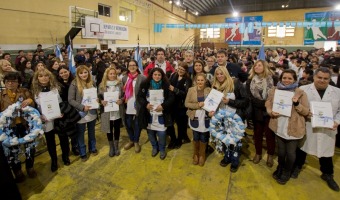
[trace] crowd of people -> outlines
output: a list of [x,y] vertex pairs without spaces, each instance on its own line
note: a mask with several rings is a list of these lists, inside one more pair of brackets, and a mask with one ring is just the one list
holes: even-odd
[[[124,125],[130,140],[122,147],[126,150],[133,148],[136,154],[142,150],[139,140],[142,129],[146,129],[152,148],[151,157],[159,156],[162,161],[167,157],[167,149],[181,148],[183,144],[193,142],[193,165],[205,166],[206,153],[209,148],[209,122],[217,111],[206,112],[203,108],[205,99],[213,88],[224,94],[217,109],[225,109],[240,116],[250,129],[254,129],[254,141],[256,152],[253,159],[254,164],[260,163],[263,155],[263,135],[266,139],[267,153],[266,165],[270,168],[274,165],[275,148],[277,145],[278,165],[272,177],[280,184],[286,184],[290,178],[297,178],[305,162],[307,154],[318,156],[320,163],[321,176],[332,190],[339,191],[339,187],[333,178],[334,170],[332,158],[335,150],[335,145],[339,147],[340,139],[336,139],[340,117],[340,81],[339,77],[340,51],[326,51],[322,49],[288,51],[283,48],[265,50],[265,59],[259,59],[259,49],[218,49],[201,48],[197,50],[165,49],[160,48],[140,51],[143,66],[139,66],[139,62],[133,59],[134,50],[107,51],[80,49],[74,58],[77,66],[75,74],[71,74],[68,64],[68,52],[62,48],[63,62],[53,53],[46,56],[40,44],[35,52],[19,51],[16,58],[12,59],[10,54],[4,52],[0,61],[0,79],[3,89],[1,93],[1,112],[21,98],[22,106],[35,106],[41,113],[48,151],[51,158],[51,172],[58,170],[55,134],[59,137],[64,165],[70,165],[69,155],[71,150],[85,162],[89,159],[89,155],[94,156],[98,154],[95,129],[96,121],[100,117],[102,133],[106,133],[109,147],[108,157],[120,156],[120,129]],[[310,101],[330,102],[332,106],[334,125],[332,129],[320,128],[312,128]],[[219,163],[223,168],[230,164],[230,172],[237,172],[240,165],[242,141],[223,147],[224,158]],[[291,116],[287,117],[273,111],[273,99],[276,90],[293,91]],[[57,95],[62,115],[55,119],[47,119],[41,112],[41,99],[51,95]],[[20,151],[18,146],[12,146],[6,155],[17,182],[22,182],[25,178],[18,155]],[[83,104],[84,90],[94,88],[98,91],[99,109]],[[13,131],[10,137],[23,137],[28,127],[23,119],[19,114],[12,123]],[[35,150],[34,144],[26,154],[26,165],[28,176],[34,178],[37,174],[34,169],[34,156]],[[109,103],[105,96],[105,92],[116,92],[118,110],[106,112],[104,108]],[[159,103],[149,97],[161,93]],[[88,132],[88,147],[85,143],[84,135],[86,128]],[[193,139],[188,138],[188,127],[193,131]],[[167,146],[167,135],[171,140]]]

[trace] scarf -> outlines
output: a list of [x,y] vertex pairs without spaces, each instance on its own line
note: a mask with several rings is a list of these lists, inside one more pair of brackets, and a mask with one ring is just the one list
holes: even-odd
[[261,78],[257,75],[255,75],[251,81],[250,85],[250,89],[253,96],[258,99],[262,100],[266,100],[266,99],[268,95],[268,91],[274,86],[272,77],[270,76],[269,76],[266,78]]
[[153,89],[161,89],[162,85],[162,80],[161,80],[158,82],[156,82],[152,79],[150,82],[152,90]]
[[114,86],[116,86],[118,83],[118,81],[116,80],[112,81],[107,81],[106,83],[107,87]]
[[294,91],[298,86],[298,82],[296,82],[292,84],[288,85],[284,85],[280,82],[278,82],[277,85],[277,89],[283,90]]
[[133,96],[133,83],[134,79],[136,79],[138,75],[138,73],[137,73],[134,75],[133,75],[130,73],[128,73],[128,77],[129,77],[127,82],[124,88],[125,92],[125,96],[124,96],[126,100],[127,100]]

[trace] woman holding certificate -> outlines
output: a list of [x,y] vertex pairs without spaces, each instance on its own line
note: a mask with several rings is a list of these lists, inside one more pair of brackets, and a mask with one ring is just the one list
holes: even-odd
[[[243,110],[248,106],[249,101],[243,85],[239,79],[233,79],[229,74],[229,73],[225,67],[217,67],[214,74],[213,83],[213,88],[222,93],[223,93],[223,97],[221,102],[219,105],[218,109],[225,109],[231,113],[235,113],[240,116],[242,120],[245,120],[245,114]],[[224,157],[219,164],[224,167],[231,163],[230,171],[235,172],[238,170],[242,144],[240,140],[234,145],[225,146],[224,153]],[[210,112],[208,116],[213,116],[214,112]]]
[[88,158],[86,152],[86,147],[84,138],[84,134],[86,129],[86,124],[88,131],[88,138],[89,150],[91,154],[96,155],[98,154],[96,147],[95,128],[96,121],[97,115],[98,102],[97,94],[97,90],[94,86],[90,72],[89,68],[84,65],[81,65],[77,67],[75,80],[73,80],[69,88],[68,100],[71,105],[76,108],[80,112],[83,117],[77,124],[78,133],[77,134],[78,145],[81,159],[85,162]]
[[270,130],[268,126],[270,118],[266,111],[265,102],[267,99],[269,90],[274,87],[273,74],[270,70],[267,62],[262,60],[257,60],[250,72],[249,78],[246,84],[246,89],[251,101],[252,106],[253,110],[252,114],[254,125],[254,135],[256,154],[253,160],[253,164],[258,164],[262,158],[262,149],[263,133],[265,133],[267,146],[267,152],[268,156],[266,165],[269,167],[273,167],[273,156],[275,152],[275,135],[272,130]]
[[137,117],[139,114],[140,108],[140,104],[136,99],[141,84],[146,78],[139,72],[138,67],[138,62],[134,60],[130,60],[128,63],[128,72],[127,76],[124,76],[122,80],[124,86],[123,88],[124,92],[124,96],[126,105],[125,120],[126,129],[129,136],[130,141],[124,145],[124,150],[128,150],[134,147],[136,153],[138,153],[142,150],[139,144],[139,140],[141,131]]
[[201,73],[196,75],[195,86],[189,88],[185,101],[185,105],[188,109],[187,114],[189,118],[189,126],[193,131],[193,145],[194,149],[193,160],[193,164],[195,165],[199,164],[200,166],[204,166],[206,158],[206,147],[208,142],[209,134],[209,127],[210,119],[205,110],[203,110],[204,102],[205,98],[207,97],[210,92],[211,88],[210,87],[206,87],[206,83],[207,79],[205,74]]
[[[41,117],[44,124],[44,129],[47,146],[49,154],[51,158],[51,171],[54,172],[58,169],[57,158],[56,146],[54,124],[54,119],[62,117],[61,116],[59,105],[62,100],[59,94],[60,92],[60,87],[55,77],[49,70],[45,69],[41,69],[36,71],[33,77],[32,84],[32,90],[34,95],[35,101],[38,106],[39,111],[42,113]],[[65,165],[70,165],[69,154],[69,143],[67,135],[63,135],[57,132],[60,141],[60,145],[62,152],[62,158]]]
[[[273,177],[279,184],[285,184],[290,178],[296,156],[296,150],[300,141],[306,133],[305,118],[309,113],[309,105],[307,96],[305,92],[298,88],[297,76],[295,71],[291,69],[288,69],[283,71],[280,77],[280,81],[277,86],[270,90],[265,104],[267,109],[267,111],[271,118],[269,124],[269,128],[276,133],[276,140],[278,147],[278,165],[277,170],[273,173]],[[288,114],[285,110],[289,111]]]
[[99,86],[99,91],[98,96],[102,105],[100,108],[101,112],[101,128],[102,132],[106,132],[109,143],[110,148],[109,152],[109,156],[111,157],[120,155],[119,145],[120,132],[120,128],[122,121],[124,118],[124,111],[125,111],[123,103],[123,94],[122,89],[123,85],[120,79],[118,79],[115,67],[111,66],[105,70],[102,81]]
[[161,68],[153,68],[150,72],[148,78],[143,82],[139,91],[137,100],[141,106],[139,115],[138,116],[138,120],[140,123],[141,128],[146,128],[148,133],[148,137],[152,146],[152,157],[155,157],[160,151],[160,159],[163,160],[165,159],[167,154],[165,150],[166,146],[166,131],[167,127],[173,125],[171,117],[171,111],[172,105],[174,101],[174,94],[169,89],[170,85],[167,78],[165,74]]

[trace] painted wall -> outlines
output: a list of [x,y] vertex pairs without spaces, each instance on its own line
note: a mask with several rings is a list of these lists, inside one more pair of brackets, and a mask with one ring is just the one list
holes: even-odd
[[[100,41],[97,39],[82,39],[80,32],[73,42],[75,46],[95,46],[101,44],[107,44],[111,47],[117,47],[121,46],[126,47],[135,47],[137,44],[137,36],[139,35],[141,46],[151,46],[160,45],[179,46],[189,37],[196,32],[193,30],[186,31],[177,29],[171,30],[166,30],[161,33],[154,33],[153,30],[154,23],[188,23],[189,21],[195,23],[196,17],[192,15],[187,16],[183,11],[174,7],[172,14],[164,9],[171,10],[171,4],[162,0],[143,0],[148,3],[154,2],[160,6],[153,4],[150,9],[132,4],[122,0],[102,0],[98,1],[86,0],[60,0],[56,1],[50,0],[13,0],[9,1],[2,1],[0,5],[0,27],[2,27],[0,33],[0,47],[5,50],[8,49],[35,49],[38,43],[42,44],[44,48],[54,45],[57,39],[59,43],[63,43],[65,36],[70,29],[69,16],[69,7],[74,6],[94,10],[98,10],[98,3],[111,6],[111,17],[99,16],[106,23],[125,25],[129,27],[129,41]],[[129,23],[119,21],[119,7],[124,7],[134,11],[133,22]]]
[[[240,16],[263,16],[263,22],[273,22],[278,21],[276,22],[289,21],[304,21],[304,14],[308,12],[328,11],[333,9],[331,8],[314,8],[312,9],[304,9],[286,10],[282,10],[262,12],[240,13]],[[276,46],[274,45],[285,46],[303,46],[303,39],[304,33],[303,28],[295,28],[295,36],[293,37],[279,38],[267,37],[267,28],[265,28],[264,45],[271,45]],[[224,23],[226,17],[232,17],[232,14],[226,14],[222,15],[203,16],[197,18],[197,23]],[[217,39],[209,39],[210,42],[225,42],[225,29],[221,29],[221,38]],[[205,42],[208,40],[203,40],[195,38],[201,42]],[[196,29],[196,33],[200,32]]]

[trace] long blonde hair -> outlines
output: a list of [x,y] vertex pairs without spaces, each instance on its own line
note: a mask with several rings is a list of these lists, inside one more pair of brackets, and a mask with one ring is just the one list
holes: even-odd
[[116,79],[118,82],[119,84],[120,80],[117,76],[117,72],[114,66],[115,65],[111,65],[110,67],[105,70],[102,81],[99,86],[100,90],[105,90],[105,89],[107,85],[107,83],[109,71],[113,70],[114,72],[115,70]]
[[[93,82],[90,70],[87,66],[83,65],[81,65],[77,67],[76,72],[76,76],[75,78],[78,91],[81,94],[83,94],[83,90],[86,89],[92,88],[93,86]],[[88,73],[88,76],[86,81],[83,81],[79,76],[80,73],[84,71],[85,69]]]
[[54,75],[47,69],[42,69],[35,72],[32,81],[32,92],[34,96],[38,96],[42,90],[44,86],[41,85],[38,78],[40,76],[48,75],[49,77],[49,84],[50,90],[58,89],[56,90],[60,91],[60,86],[58,81],[56,80],[55,75]]
[[[217,67],[214,73],[213,83],[212,87],[218,90],[223,92],[225,94],[229,92],[234,92],[234,81],[227,70],[226,67],[218,66],[220,67]],[[225,77],[225,79],[223,83],[220,83],[217,78],[217,72],[218,70],[222,72],[222,73]]]
[[264,78],[267,78],[268,76],[272,76],[274,73],[270,70],[268,62],[263,60],[260,60],[256,61],[250,71],[249,79],[251,79],[256,75],[255,68],[258,63],[262,63],[264,71],[263,72],[260,76]]

